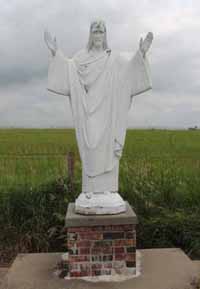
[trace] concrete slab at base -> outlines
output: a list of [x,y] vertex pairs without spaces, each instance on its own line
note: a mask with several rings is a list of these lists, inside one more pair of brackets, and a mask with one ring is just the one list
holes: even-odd
[[199,270],[199,274],[200,272],[200,261],[198,260],[194,260],[196,261],[192,261],[195,263]]
[[132,289],[182,289],[189,288],[190,283],[194,278],[198,278],[199,273],[195,264],[179,249],[173,248],[175,249],[156,249],[140,250],[142,257],[142,275],[136,278],[126,281],[118,283],[104,283],[106,282],[93,283],[81,280],[68,280],[60,279],[53,274],[53,272],[55,265],[60,259],[61,253],[24,254],[18,255],[8,273],[2,289],[72,289],[70,288],[77,289],[117,289],[115,288]]
[[8,271],[8,268],[7,267],[3,268],[5,267],[0,267],[0,289],[2,284],[3,284],[3,280],[4,280],[6,275]]

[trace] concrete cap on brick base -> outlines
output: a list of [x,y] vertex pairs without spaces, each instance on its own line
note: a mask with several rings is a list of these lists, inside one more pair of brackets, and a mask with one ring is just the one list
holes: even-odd
[[83,215],[75,213],[75,204],[73,203],[69,203],[67,212],[65,220],[65,226],[68,227],[80,227],[85,226],[112,225],[116,225],[131,224],[135,225],[139,222],[136,215],[129,203],[127,201],[127,211],[123,213],[112,215]]

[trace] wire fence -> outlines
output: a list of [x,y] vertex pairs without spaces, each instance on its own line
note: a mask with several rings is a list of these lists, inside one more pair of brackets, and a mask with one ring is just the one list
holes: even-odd
[[[80,158],[77,152],[71,151],[66,152],[63,148],[63,151],[55,152],[52,150],[45,153],[41,151],[35,153],[7,154],[0,154],[0,192],[4,189],[8,190],[13,187],[26,186],[33,187],[45,184],[61,177],[63,178],[68,177],[72,180],[78,174],[80,177],[81,165]],[[175,169],[184,171],[188,174],[192,172],[198,173],[200,170],[200,158],[185,156],[174,157],[166,154],[161,156],[151,155],[152,156],[144,155],[136,155],[132,156],[124,154],[119,167],[124,167],[128,164],[129,168],[132,167],[136,169],[146,171],[156,167],[158,169],[166,170]]]
[[67,154],[61,153],[32,154],[14,155],[0,155],[0,192],[16,187],[25,187],[27,186],[32,187],[44,185],[55,180],[59,178],[63,178],[68,177],[72,180],[74,178],[75,162],[75,158],[80,164],[78,156],[76,159],[74,152],[68,152]]

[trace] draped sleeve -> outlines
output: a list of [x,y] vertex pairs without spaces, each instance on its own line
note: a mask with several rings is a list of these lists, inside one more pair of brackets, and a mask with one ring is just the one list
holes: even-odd
[[116,88],[115,92],[116,98],[117,115],[115,129],[115,140],[114,149],[115,153],[119,158],[121,155],[125,140],[128,116],[128,112],[131,106],[133,96],[140,94],[151,89],[152,87],[147,59],[144,58],[140,51],[139,51],[133,56],[128,53],[124,54],[120,54],[120,56],[117,61],[118,65],[115,71],[119,71],[118,81],[116,81]]
[[55,56],[51,56],[49,61],[48,76],[48,85],[47,89],[52,92],[63,95],[68,96],[70,96],[70,87],[69,80],[68,63],[69,61],[63,54],[60,50],[58,50]]
[[127,73],[126,75],[131,96],[134,96],[140,94],[149,90],[152,88],[152,84],[150,76],[148,60],[144,57],[143,56],[139,49],[137,52],[131,60],[129,60],[127,67]]

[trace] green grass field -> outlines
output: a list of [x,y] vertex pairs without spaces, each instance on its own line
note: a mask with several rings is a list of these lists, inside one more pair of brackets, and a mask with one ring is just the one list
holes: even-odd
[[[0,129],[0,184],[1,190],[14,186],[28,184],[26,185],[35,186],[45,183],[59,176],[66,176],[67,172],[67,153],[71,151],[75,152],[76,168],[80,167],[79,157],[74,130],[66,129]],[[189,175],[198,173],[200,166],[200,131],[179,131],[157,130],[129,130],[127,134],[123,157],[121,164],[121,171],[124,163],[128,164],[132,169],[136,168],[145,171],[148,166],[155,167],[168,167],[175,166],[177,170]]]
[[[26,184],[32,186],[36,186],[40,184],[45,183],[59,176],[66,176],[67,172],[67,153],[71,151],[75,152],[76,164],[80,165],[74,130],[60,129],[2,129],[0,132],[0,184],[1,188],[8,188],[11,186],[22,185]],[[122,163],[127,162],[132,166],[142,169],[148,165],[153,166],[165,166],[174,164],[177,168],[189,173],[199,170],[200,162],[200,131],[194,131],[133,130],[128,130]]]
[[2,129],[0,132],[0,184],[1,190],[9,189],[10,187],[23,185],[36,186],[48,182],[58,176],[66,176],[66,156],[68,151],[73,151],[77,150],[74,134],[74,130],[48,130],[6,129]]
[[[128,130],[126,139],[125,150],[125,154],[132,154],[141,156],[166,157],[171,156],[187,158],[189,157],[196,158],[200,158],[200,130],[192,131],[180,131],[158,130]],[[33,155],[63,154],[72,149],[77,151],[75,133],[73,129],[0,129],[0,156],[6,156]]]

